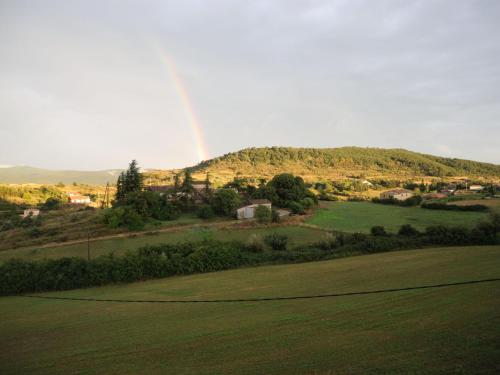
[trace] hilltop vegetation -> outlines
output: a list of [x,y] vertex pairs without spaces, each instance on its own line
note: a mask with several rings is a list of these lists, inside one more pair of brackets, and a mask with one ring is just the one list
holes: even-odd
[[[327,148],[322,149],[317,148],[267,147],[263,148],[250,148],[228,154],[202,162],[191,169],[195,178],[202,178],[208,173],[215,182],[225,183],[237,176],[257,179],[262,178],[268,179],[279,173],[286,172],[301,176],[307,181],[353,177],[367,177],[406,178],[427,176],[432,177],[478,177],[494,179],[500,179],[500,165],[428,155],[400,149],[363,148],[357,147]],[[169,173],[162,173],[158,171],[148,176],[169,178]]]

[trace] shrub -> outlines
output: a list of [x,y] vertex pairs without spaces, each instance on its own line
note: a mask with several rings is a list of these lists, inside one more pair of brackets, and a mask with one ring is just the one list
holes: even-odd
[[398,232],[398,235],[403,236],[411,237],[413,236],[417,236],[420,234],[419,231],[410,224],[405,224],[401,226]]
[[401,205],[404,206],[419,206],[422,201],[422,197],[419,195],[415,195],[401,202]]
[[304,208],[300,203],[293,201],[289,203],[288,207],[290,210],[292,214],[294,214],[303,215],[305,212]]
[[105,210],[103,215],[102,220],[108,227],[113,228],[126,227],[130,230],[141,230],[144,226],[144,222],[142,218],[132,207],[124,206]]
[[309,209],[314,206],[315,203],[313,199],[309,197],[305,197],[301,202],[301,203],[304,208],[305,209]]
[[255,210],[255,217],[257,221],[257,222],[262,224],[271,222],[272,217],[272,213],[270,209],[266,206],[262,205],[259,205]]
[[388,235],[383,226],[373,226],[371,229],[371,234],[374,236],[386,236]]
[[199,218],[206,219],[210,219],[214,217],[215,215],[215,214],[211,206],[209,205],[203,205],[198,209],[197,214],[197,215]]
[[247,241],[245,245],[246,250],[254,253],[258,253],[264,251],[264,245],[260,238],[255,234],[252,234]]
[[49,197],[45,202],[43,208],[45,208],[47,210],[51,210],[58,209],[61,205],[62,204],[61,200],[58,199],[53,197]]
[[264,242],[274,250],[281,250],[283,251],[287,249],[288,240],[288,236],[283,234],[276,233],[272,233],[267,235],[264,237]]

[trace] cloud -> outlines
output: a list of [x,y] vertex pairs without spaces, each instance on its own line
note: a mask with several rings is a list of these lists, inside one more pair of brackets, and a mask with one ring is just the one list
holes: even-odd
[[415,1],[205,1],[180,1],[85,1],[36,3],[20,1],[1,3],[0,17],[0,162],[10,164],[36,164],[43,167],[100,169],[123,167],[131,158],[137,158],[144,167],[177,167],[196,163],[195,142],[167,71],[151,46],[151,39],[157,41],[175,61],[204,129],[212,156],[245,147],[264,145],[329,146],[356,145],[386,147],[404,147],[419,151],[500,163],[500,89],[500,3],[445,0],[431,2]]

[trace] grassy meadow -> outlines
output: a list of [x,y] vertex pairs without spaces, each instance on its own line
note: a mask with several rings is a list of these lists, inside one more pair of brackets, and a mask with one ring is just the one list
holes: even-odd
[[[2,349],[0,353],[0,374],[91,374],[98,373],[121,374],[292,374],[471,373],[494,374],[500,372],[500,282],[371,295],[301,300],[215,304],[147,304],[49,300],[20,297],[0,297]],[[258,267],[97,288],[51,293],[44,295],[125,299],[224,299],[320,294],[402,287],[500,277],[500,246],[486,246],[416,250],[354,257],[314,263]]]
[[397,232],[401,225],[406,224],[410,224],[419,229],[425,229],[426,226],[435,225],[446,225],[455,226],[459,225],[471,227],[481,220],[487,218],[488,214],[483,212],[463,212],[425,209],[418,207],[404,207],[392,205],[376,204],[369,202],[323,202],[321,206],[307,222],[327,229],[349,232],[361,232],[368,233],[373,226],[380,225],[384,226],[388,232]]
[[[326,234],[320,230],[296,226],[257,228],[215,228],[204,226],[195,226],[168,232],[149,232],[152,234],[140,235],[131,234],[128,236],[90,242],[91,257],[108,254],[112,252],[116,255],[121,255],[128,251],[147,245],[154,245],[162,243],[173,243],[186,240],[195,241],[206,239],[212,239],[228,241],[236,240],[245,242],[255,235],[261,239],[267,234],[274,233],[287,234],[290,246],[313,242],[325,238]],[[54,258],[67,257],[65,256],[87,257],[87,242],[83,243],[68,244],[39,248],[23,248],[0,251],[0,262],[13,258],[33,259]]]

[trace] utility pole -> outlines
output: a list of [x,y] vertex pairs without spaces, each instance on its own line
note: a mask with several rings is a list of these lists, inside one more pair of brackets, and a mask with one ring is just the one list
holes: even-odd
[[91,230],[87,229],[87,249],[88,261],[90,261],[90,231]]

